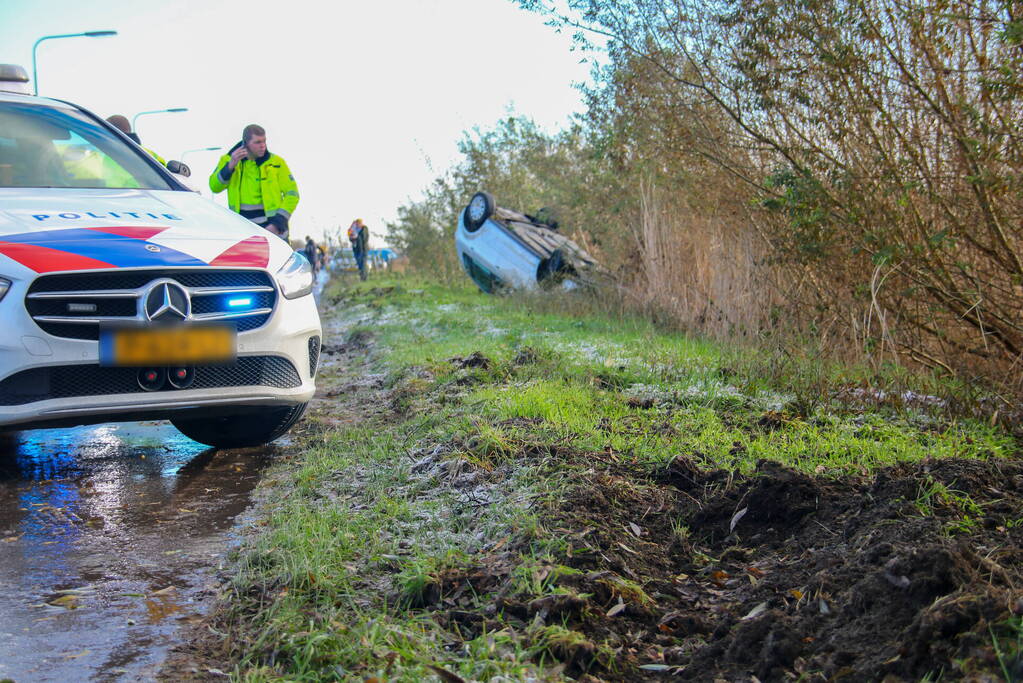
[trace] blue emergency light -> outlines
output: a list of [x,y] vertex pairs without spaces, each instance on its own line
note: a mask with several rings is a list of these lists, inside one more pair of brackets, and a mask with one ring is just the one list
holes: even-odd
[[233,298],[228,301],[228,306],[232,308],[236,308],[247,307],[251,306],[252,302],[252,297],[244,297],[242,298]]

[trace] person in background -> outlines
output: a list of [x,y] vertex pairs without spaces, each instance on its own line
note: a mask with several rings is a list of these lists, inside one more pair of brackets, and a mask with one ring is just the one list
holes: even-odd
[[317,244],[317,256],[320,268],[323,269],[327,268],[328,264],[327,253],[324,244]]
[[281,157],[268,151],[265,131],[260,125],[250,124],[244,128],[241,141],[234,145],[219,161],[209,179],[209,185],[212,192],[217,194],[227,188],[229,208],[286,240],[289,232],[289,221],[299,202],[299,195],[296,182],[285,160]]
[[368,245],[369,232],[361,218],[357,218],[350,226],[348,230],[348,237],[352,245],[353,253],[359,272],[360,280],[366,280],[367,276],[365,262]]
[[162,157],[152,150],[143,146],[137,133],[133,132],[128,119],[122,115],[116,114],[109,117],[105,120],[131,139],[148,153],[162,165],[166,167],[166,162]]
[[310,236],[306,236],[305,240],[306,240],[303,252],[313,269],[314,276],[319,269],[317,246]]

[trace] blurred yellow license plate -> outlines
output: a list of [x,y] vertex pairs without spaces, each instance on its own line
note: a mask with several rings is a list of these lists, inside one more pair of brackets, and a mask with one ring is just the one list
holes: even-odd
[[125,366],[172,365],[186,365],[204,363],[231,362],[236,356],[236,330],[230,326],[182,326],[163,328],[118,328],[103,330],[100,337],[100,361],[102,365]]

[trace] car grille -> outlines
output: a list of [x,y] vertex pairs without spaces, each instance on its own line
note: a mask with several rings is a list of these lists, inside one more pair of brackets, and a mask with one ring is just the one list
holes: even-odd
[[[54,336],[77,339],[99,340],[99,324],[146,320],[142,307],[150,283],[163,279],[175,280],[188,291],[191,302],[191,319],[197,321],[228,321],[234,323],[239,332],[255,329],[265,324],[272,313],[277,295],[270,275],[263,271],[245,271],[198,269],[161,269],[157,270],[121,271],[44,275],[34,281],[26,296],[26,309],[41,329]],[[228,301],[238,295],[244,295],[252,300],[245,310],[232,309]]]
[[[0,382],[0,406],[22,405],[41,400],[122,394],[162,393],[178,390],[167,384],[158,392],[146,392],[137,382],[139,368],[116,367],[102,367],[98,365],[70,365],[29,369],[15,374]],[[264,386],[285,389],[297,388],[302,385],[298,372],[290,360],[275,356],[247,356],[227,365],[195,367],[194,383],[188,389],[201,389],[252,386]]]
[[316,376],[315,375],[318,364],[318,360],[321,348],[320,340],[320,336],[313,336],[309,338],[308,344],[310,377]]

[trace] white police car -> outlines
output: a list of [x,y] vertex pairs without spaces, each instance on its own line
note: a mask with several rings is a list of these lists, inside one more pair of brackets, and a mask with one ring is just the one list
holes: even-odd
[[[189,438],[220,448],[265,444],[286,432],[302,415],[312,395],[322,333],[312,291],[312,271],[306,259],[278,237],[193,192],[133,142],[98,117],[75,105],[46,98],[0,92],[0,424],[0,430],[148,419],[168,419]],[[0,91],[25,82],[23,69],[0,65]]]

